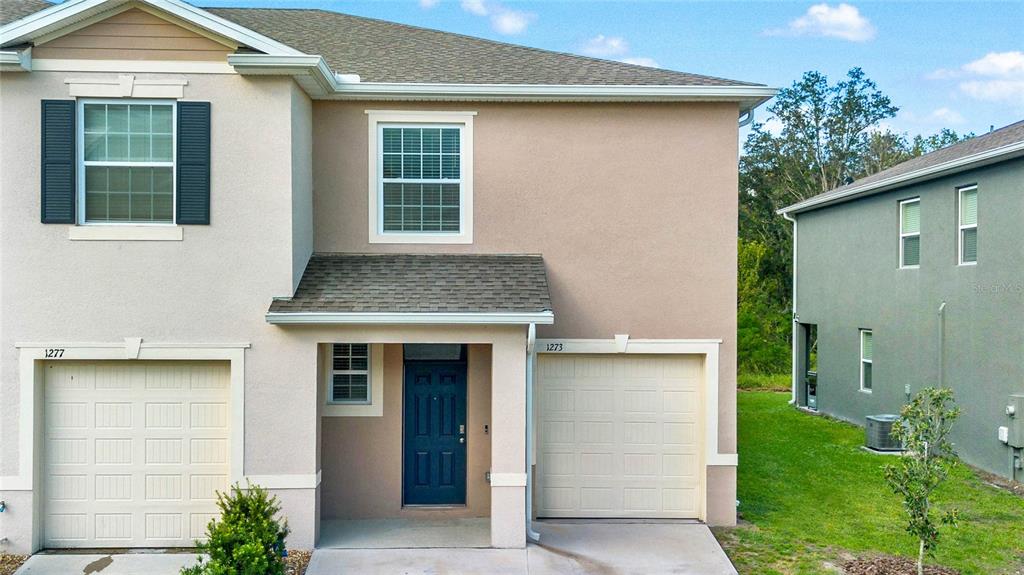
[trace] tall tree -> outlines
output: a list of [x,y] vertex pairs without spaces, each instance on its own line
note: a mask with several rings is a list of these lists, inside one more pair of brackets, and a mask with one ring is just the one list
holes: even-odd
[[[882,122],[896,115],[898,109],[859,68],[852,68],[841,81],[831,84],[823,73],[808,71],[790,87],[781,90],[768,109],[770,121],[755,125],[745,141],[740,162],[740,204],[739,223],[740,241],[756,245],[741,245],[741,249],[764,250],[761,257],[741,260],[741,265],[756,265],[757,270],[740,270],[741,278],[755,272],[762,279],[746,283],[748,288],[740,292],[740,316],[749,319],[761,316],[767,318],[759,325],[747,324],[750,342],[761,342],[772,348],[788,345],[789,321],[779,325],[776,313],[786,313],[790,308],[791,226],[776,214],[776,210],[960,140],[955,132],[946,129],[930,137],[917,136],[912,138],[881,128]],[[740,350],[741,369],[756,363],[760,371],[765,362],[759,361],[744,366],[744,358],[765,357],[756,350]],[[778,306],[766,317],[763,310],[766,301]],[[785,372],[789,368],[784,363],[774,368]]]

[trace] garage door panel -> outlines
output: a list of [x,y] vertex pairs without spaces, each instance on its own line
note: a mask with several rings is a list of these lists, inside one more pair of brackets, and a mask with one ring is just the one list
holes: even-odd
[[702,361],[698,356],[613,356],[541,354],[538,363],[538,457],[537,461],[538,515],[542,517],[697,517],[700,499],[698,426],[700,410],[699,385]]
[[49,478],[43,485],[45,547],[83,547],[192,546],[195,539],[203,536],[209,519],[217,516],[215,492],[228,488],[229,436],[228,402],[229,368],[225,363],[201,362],[58,362],[46,365],[44,471]]

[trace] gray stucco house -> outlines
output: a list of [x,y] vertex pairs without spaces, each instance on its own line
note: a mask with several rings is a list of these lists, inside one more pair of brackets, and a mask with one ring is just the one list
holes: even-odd
[[963,413],[952,435],[961,459],[985,470],[1019,480],[1024,436],[1024,209],[1024,125],[1022,121],[920,157],[780,210],[794,225],[794,304],[793,403],[863,425],[868,414],[897,413],[911,395],[925,386],[951,387]]

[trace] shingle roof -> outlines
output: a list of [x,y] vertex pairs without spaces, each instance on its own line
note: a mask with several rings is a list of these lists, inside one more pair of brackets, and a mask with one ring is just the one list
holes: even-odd
[[[486,84],[733,86],[758,86],[762,85],[708,76],[642,66],[526,47],[447,32],[317,9],[231,8],[203,8],[210,12],[305,53],[323,56],[335,73],[358,74],[363,82]],[[0,0],[0,24],[5,24],[51,6],[45,0]]]
[[309,54],[322,55],[336,73],[358,74],[363,82],[489,84],[637,85],[741,86],[754,84],[542,50],[446,32],[323,10],[294,9],[205,8],[210,12]]
[[52,3],[42,0],[2,0],[0,3],[0,25],[4,25],[44,9],[52,6]]
[[783,212],[799,211],[804,208],[832,202],[859,190],[866,191],[870,190],[874,184],[930,168],[936,168],[945,164],[1010,145],[1024,142],[1024,119],[986,134],[972,138],[912,159],[887,169],[815,196],[783,209]]
[[551,310],[543,258],[537,255],[397,254],[372,254],[315,253],[309,261],[295,295],[291,298],[273,300],[269,312],[276,313],[492,313],[537,312]]

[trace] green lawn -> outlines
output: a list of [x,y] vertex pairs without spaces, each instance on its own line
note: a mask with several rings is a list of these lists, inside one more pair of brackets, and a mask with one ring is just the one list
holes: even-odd
[[[863,430],[854,426],[799,412],[787,404],[788,394],[765,392],[741,392],[738,397],[740,466],[738,472],[738,496],[743,524],[735,529],[716,529],[716,534],[742,575],[836,573],[829,565],[840,565],[845,558],[883,553],[915,557],[916,543],[903,530],[904,522],[899,500],[887,489],[881,468],[892,459],[862,451]],[[1016,575],[1024,573],[1024,499],[983,483],[970,469],[959,465],[937,494],[937,507],[956,506],[963,518],[958,529],[945,529],[935,562],[961,570],[965,574],[992,575]]]

